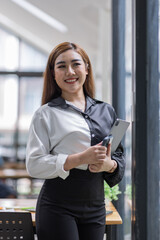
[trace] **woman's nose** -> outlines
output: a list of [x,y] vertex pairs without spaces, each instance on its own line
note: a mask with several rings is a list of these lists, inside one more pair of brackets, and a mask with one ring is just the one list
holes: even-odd
[[69,74],[67,75],[71,74],[75,74],[75,72],[73,68],[71,67],[73,66],[68,66],[68,68],[66,70],[66,74]]

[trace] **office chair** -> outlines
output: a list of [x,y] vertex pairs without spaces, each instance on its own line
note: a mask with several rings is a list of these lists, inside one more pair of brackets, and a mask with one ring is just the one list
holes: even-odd
[[34,240],[33,226],[32,222],[31,213],[27,212],[0,212],[0,240]]

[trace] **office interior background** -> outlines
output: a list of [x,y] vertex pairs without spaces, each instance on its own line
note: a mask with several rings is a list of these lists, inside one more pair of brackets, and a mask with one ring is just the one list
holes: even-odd
[[[47,61],[48,56],[52,49],[60,42],[67,41],[78,43],[88,54],[92,62],[96,87],[96,98],[107,102],[114,105],[114,95],[122,86],[125,94],[121,97],[124,101],[123,112],[122,116],[131,123],[129,128],[125,136],[124,142],[126,157],[126,165],[125,178],[120,186],[121,194],[119,197],[124,207],[122,214],[123,218],[123,226],[120,227],[121,236],[116,236],[117,240],[123,239],[130,240],[132,233],[131,214],[132,216],[130,191],[132,187],[132,160],[133,154],[132,150],[133,96],[133,49],[134,47],[133,0],[83,0],[79,1],[75,0],[44,0],[25,0],[0,0],[0,154],[4,162],[25,162],[25,151],[29,126],[34,112],[41,104],[41,98],[43,83],[43,74]],[[118,36],[123,38],[123,52],[118,55],[124,61],[123,82],[123,86],[113,84],[114,71],[114,61],[122,61],[116,58],[115,47],[122,49],[121,42],[114,46],[114,38],[117,34],[112,30],[118,20],[121,32]],[[41,180],[35,180],[35,192],[30,193],[30,187],[31,183],[26,179],[20,179],[17,188],[20,197],[34,197],[38,192],[42,182]],[[113,8],[118,9],[118,13],[123,16],[113,15]],[[7,184],[12,186],[12,182],[8,180]],[[159,32],[159,48],[160,46],[160,30]],[[159,15],[158,21],[160,21],[160,10]],[[160,207],[160,195],[159,198],[159,209]],[[160,92],[160,82],[159,84],[159,94]],[[159,184],[157,187],[159,193]]]

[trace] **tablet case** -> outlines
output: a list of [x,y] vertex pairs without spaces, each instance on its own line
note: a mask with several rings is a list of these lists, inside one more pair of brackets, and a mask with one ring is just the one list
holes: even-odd
[[113,137],[112,143],[111,146],[111,155],[115,152],[118,146],[122,140],[123,136],[125,135],[126,131],[129,126],[130,123],[124,120],[120,119],[116,119],[116,120],[113,125],[109,133],[109,135],[112,135]]

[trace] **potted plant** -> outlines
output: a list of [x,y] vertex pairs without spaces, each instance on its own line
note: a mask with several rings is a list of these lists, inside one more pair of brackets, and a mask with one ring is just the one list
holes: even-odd
[[113,187],[110,187],[104,180],[104,190],[106,203],[107,201],[118,200],[118,195],[122,193],[121,192],[119,189],[119,185],[118,184]]

